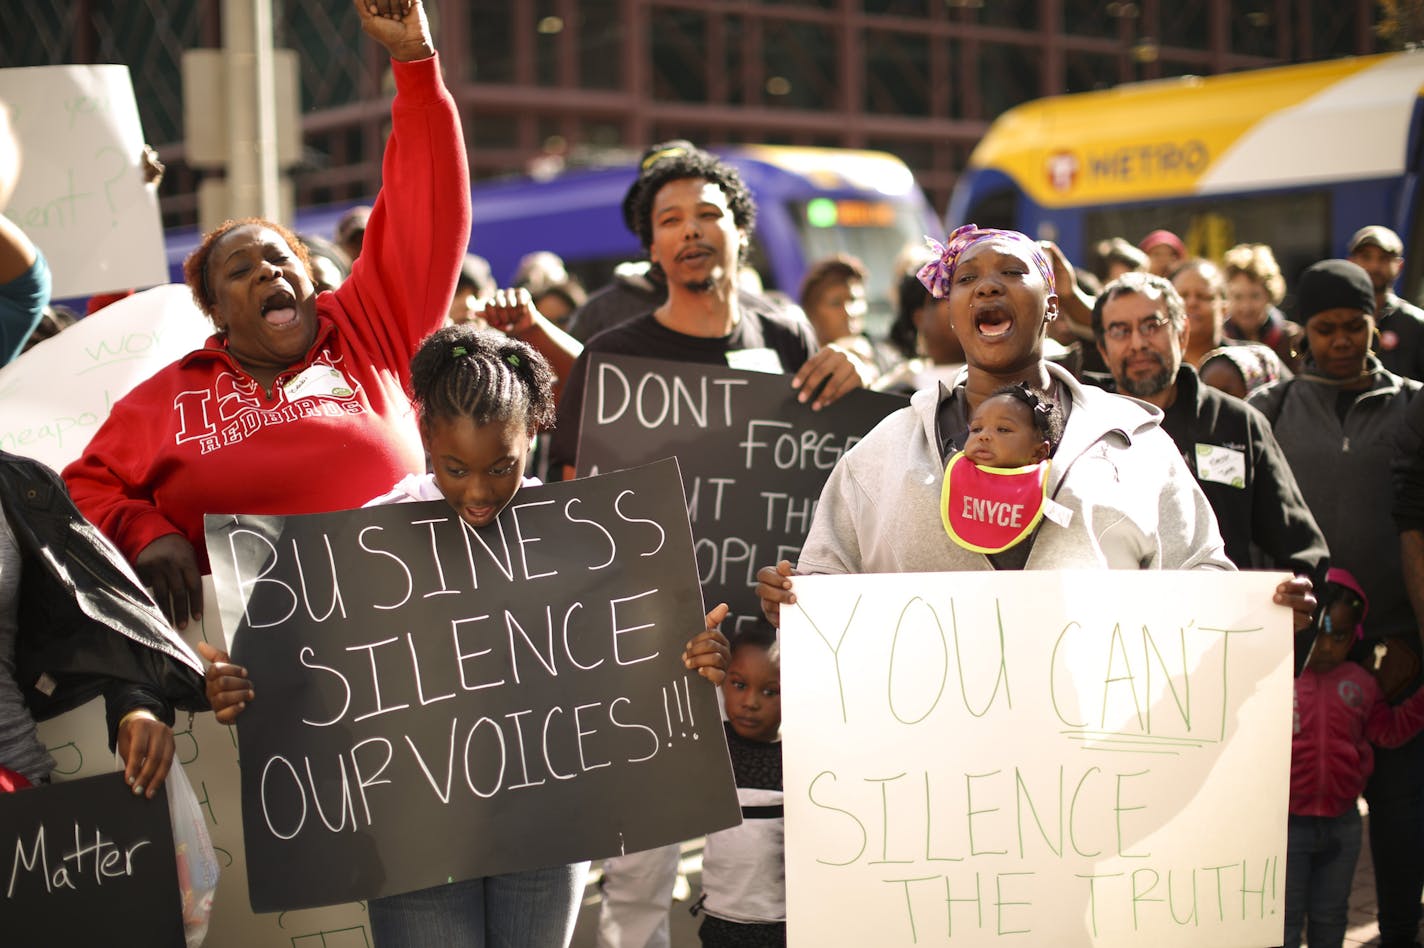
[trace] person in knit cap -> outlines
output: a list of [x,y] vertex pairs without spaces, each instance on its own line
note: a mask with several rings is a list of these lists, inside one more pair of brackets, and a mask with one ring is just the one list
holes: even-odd
[[[1273,383],[1249,399],[1269,418],[1308,505],[1326,538],[1332,566],[1346,569],[1358,579],[1370,607],[1363,621],[1363,639],[1352,648],[1351,657],[1374,668],[1376,646],[1384,646],[1384,664],[1412,664],[1419,652],[1419,636],[1403,579],[1399,540],[1391,514],[1391,460],[1409,403],[1421,385],[1388,372],[1373,352],[1375,296],[1368,274],[1353,262],[1324,260],[1307,268],[1296,286],[1300,305],[1291,318],[1304,327],[1306,348],[1301,372],[1292,380]],[[1379,749],[1374,773],[1364,788],[1370,811],[1370,845],[1375,874],[1382,945],[1415,945],[1424,879],[1424,849],[1416,844],[1424,825],[1424,740],[1416,737],[1396,749]],[[1395,677],[1388,667],[1380,669],[1385,677]]]

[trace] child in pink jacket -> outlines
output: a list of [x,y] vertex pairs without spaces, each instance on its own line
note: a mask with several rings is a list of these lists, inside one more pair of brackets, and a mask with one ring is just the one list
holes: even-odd
[[1346,929],[1348,896],[1361,843],[1361,822],[1356,802],[1374,768],[1373,744],[1388,747],[1400,746],[1424,727],[1424,689],[1420,689],[1399,705],[1390,707],[1372,674],[1345,658],[1354,640],[1362,636],[1362,622],[1369,605],[1359,584],[1348,570],[1330,569],[1321,597],[1322,621],[1309,662],[1295,682],[1285,906],[1284,948],[1297,948],[1307,918],[1309,948],[1339,948]]

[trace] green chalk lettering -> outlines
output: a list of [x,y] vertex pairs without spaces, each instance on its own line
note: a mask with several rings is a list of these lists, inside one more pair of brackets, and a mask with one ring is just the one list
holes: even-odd
[[[1187,663],[1186,631],[1193,623],[1188,623],[1187,628],[1178,628],[1178,638],[1181,655],[1181,666],[1179,674],[1175,676],[1168,668],[1154,636],[1146,625],[1142,625],[1142,635],[1147,695],[1153,695],[1151,655],[1155,655],[1164,676],[1166,685],[1177,708],[1187,732],[1191,732],[1190,670]],[[1150,704],[1147,711],[1147,732],[1153,734],[1152,709]],[[1179,695],[1175,682],[1176,678],[1180,678],[1183,692]]]
[[1248,917],[1248,896],[1256,896],[1257,911],[1256,918],[1262,919],[1266,918],[1266,891],[1272,872],[1269,858],[1263,863],[1262,868],[1260,888],[1252,888],[1247,884],[1248,874],[1247,861],[1243,859],[1241,864],[1242,880],[1241,888],[1242,904],[1242,920]]
[[839,661],[839,651],[844,644],[845,638],[854,620],[855,614],[861,601],[862,596],[857,596],[846,618],[845,623],[835,645],[833,645],[803,607],[802,613],[817,635],[827,647],[831,653],[842,714],[842,723],[848,722],[844,684]]
[[[816,799],[817,786],[823,777],[829,777],[833,782],[838,779],[836,774],[831,771],[822,771],[812,780],[808,788],[808,798],[812,804],[818,808],[842,814],[854,823],[860,834],[860,844],[856,852],[848,859],[840,862],[817,858],[817,862],[824,865],[837,866],[848,866],[859,860],[864,853],[868,844],[868,835],[864,824],[850,811],[822,802]],[[821,834],[827,836],[832,834]]]
[[1116,775],[1116,796],[1114,806],[1114,812],[1117,835],[1117,856],[1124,858],[1150,858],[1150,853],[1137,854],[1124,852],[1122,813],[1147,809],[1145,805],[1133,806],[1124,806],[1122,800],[1123,783],[1126,779],[1150,775],[1150,771],[1145,770],[1136,772]]
[[[1132,903],[1132,910],[1134,930],[1140,930],[1139,904],[1146,902],[1160,903],[1165,901],[1161,898],[1149,898],[1150,893],[1155,889],[1160,879],[1158,871],[1148,868],[1134,870],[1131,875]],[[1139,877],[1150,876],[1150,880],[1144,889],[1139,881]]]
[[1096,883],[1097,879],[1116,878],[1121,877],[1124,873],[1111,873],[1107,874],[1077,874],[1076,878],[1088,880],[1088,897],[1090,917],[1090,925],[1093,937],[1097,937],[1098,931],[1096,912]]
[[940,877],[934,876],[887,879],[883,880],[887,884],[897,884],[902,886],[905,902],[906,915],[910,930],[910,934],[912,943],[918,943],[918,935],[910,887],[911,883],[934,881]]
[[1224,906],[1224,896],[1221,875],[1222,870],[1235,868],[1235,864],[1229,865],[1221,865],[1208,867],[1204,867],[1204,871],[1213,873],[1215,877],[1218,914],[1218,921],[1225,921]]
[[[1143,715],[1134,677],[1123,640],[1120,624],[1114,624],[1109,644],[1102,700],[1102,707],[1099,726],[1105,729],[1109,727],[1107,717],[1107,706],[1114,684],[1118,682],[1127,682],[1130,691],[1139,729],[1144,727]],[[1115,674],[1115,667],[1119,655],[1125,670],[1123,674]],[[1115,723],[1113,729],[1119,729]]]
[[1222,629],[1203,627],[1202,631],[1220,633],[1222,637],[1222,658],[1221,667],[1222,689],[1222,700],[1219,739],[1224,739],[1226,731],[1230,701],[1230,690],[1229,685],[1230,677],[1229,644],[1231,636],[1263,631],[1259,627],[1248,629]]
[[1049,679],[1050,699],[1055,713],[1060,721],[1069,727],[1077,729],[1087,727],[1087,722],[1072,722],[1067,719],[1059,702],[1057,692],[1057,678],[1054,673],[1058,666],[1058,654],[1066,636],[1072,631],[1081,631],[1081,624],[1073,620],[1063,627],[1055,641],[1050,657],[1050,667]]
[[982,710],[976,711],[970,703],[964,671],[963,652],[960,645],[959,626],[954,601],[950,601],[951,617],[957,660],[957,667],[961,692],[966,710],[975,717],[983,717],[992,707],[1002,686],[1007,707],[1012,710],[1012,702],[1007,667],[1005,636],[1001,606],[996,597],[995,605],[999,655],[998,673],[995,677],[993,690]]
[[952,938],[954,933],[953,926],[953,913],[955,903],[970,903],[974,905],[976,910],[976,927],[983,929],[983,907],[980,875],[976,872],[974,876],[974,894],[972,898],[953,898],[950,876],[944,876],[946,911],[947,924],[946,933],[946,938]]
[[864,778],[866,782],[880,784],[882,808],[882,857],[877,860],[870,860],[868,864],[872,865],[885,864],[908,864],[914,861],[910,859],[891,859],[888,854],[889,834],[889,819],[891,810],[888,799],[887,784],[905,777],[907,773],[903,772],[893,776],[880,778],[874,777]]
[[982,774],[965,774],[966,788],[966,815],[970,854],[974,856],[990,854],[1007,854],[1008,849],[978,849],[974,840],[974,829],[975,819],[977,815],[999,812],[1000,807],[993,807],[980,810],[975,810],[973,802],[973,780],[988,778],[998,775],[1001,771],[997,770]]
[[1031,932],[1031,928],[1011,929],[1005,929],[1004,907],[1031,907],[1033,902],[1025,901],[1014,901],[1006,900],[1003,893],[1004,879],[1012,877],[1031,877],[1036,874],[1032,872],[1006,872],[997,874],[996,879],[996,898],[995,905],[997,921],[997,934],[1001,936],[1015,934],[1026,934]]
[[1174,922],[1179,925],[1186,925],[1190,923],[1194,928],[1199,925],[1197,879],[1195,870],[1190,871],[1189,876],[1191,883],[1191,891],[1190,914],[1185,918],[1180,918],[1177,913],[1173,882],[1173,872],[1169,870],[1167,878],[1167,890],[1169,911]]
[[1064,768],[1060,765],[1058,769],[1057,820],[1057,845],[1045,829],[1037,808],[1034,804],[1024,780],[1022,770],[1015,768],[1015,790],[1017,809],[1017,822],[1020,859],[1025,857],[1024,834],[1024,815],[1025,805],[1046,845],[1055,856],[1061,857],[1063,852],[1064,816]]
[[[914,597],[906,603],[897,620],[890,646],[889,671],[887,678],[888,706],[892,714],[899,723],[912,725],[920,723],[933,712],[943,694],[947,680],[948,666],[948,646],[941,621],[933,606],[920,597]],[[938,639],[942,652],[942,660],[938,688],[922,713],[915,717],[902,716],[896,705],[895,696],[894,675],[897,647],[907,614],[912,606],[921,604],[929,615],[938,634]]]
[[1076,805],[1081,791],[1091,775],[1101,771],[1096,767],[1090,767],[1081,776],[1075,788],[1069,807],[1069,839],[1076,854],[1086,858],[1094,858],[1101,855],[1102,850],[1096,850],[1092,852],[1086,852],[1079,847],[1075,830]]

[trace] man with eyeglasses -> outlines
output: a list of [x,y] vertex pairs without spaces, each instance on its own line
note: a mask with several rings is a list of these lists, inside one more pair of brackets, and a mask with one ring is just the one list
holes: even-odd
[[1163,412],[1162,427],[1179,448],[1216,514],[1228,557],[1240,568],[1282,568],[1311,577],[1317,585],[1323,582],[1328,565],[1327,545],[1264,415],[1240,400],[1201,383],[1194,368],[1182,360],[1188,332],[1184,302],[1168,280],[1151,274],[1128,273],[1109,284],[1095,302],[1091,323],[1098,348],[1111,372],[1111,382],[1104,381],[1104,388],[1145,401]]

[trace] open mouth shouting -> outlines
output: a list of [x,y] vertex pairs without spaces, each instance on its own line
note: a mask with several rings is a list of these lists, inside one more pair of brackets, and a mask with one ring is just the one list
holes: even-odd
[[1005,337],[1012,333],[1014,326],[1014,321],[1011,314],[998,306],[991,306],[976,311],[974,315],[974,326],[976,333],[982,337],[991,339]]
[[284,328],[294,325],[298,322],[298,314],[295,296],[287,289],[278,287],[262,301],[261,310],[263,320],[269,325],[275,328]]

